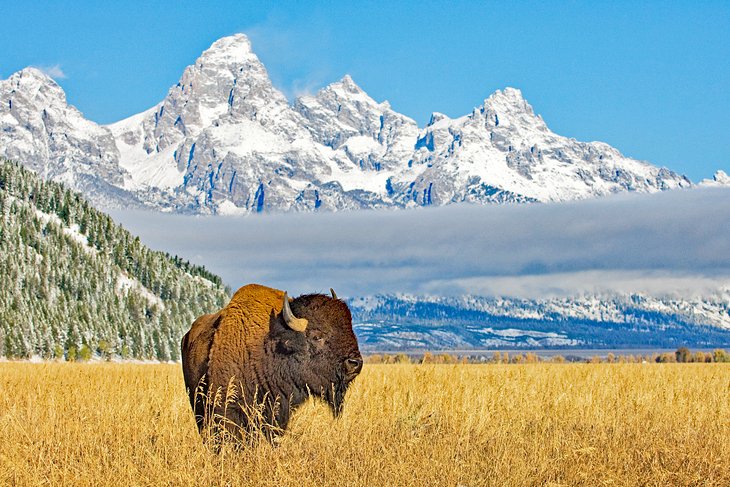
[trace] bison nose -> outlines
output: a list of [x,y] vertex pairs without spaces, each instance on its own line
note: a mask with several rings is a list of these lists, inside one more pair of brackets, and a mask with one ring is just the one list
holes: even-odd
[[345,361],[345,367],[348,374],[358,374],[362,369],[363,364],[363,360],[359,358],[350,358]]

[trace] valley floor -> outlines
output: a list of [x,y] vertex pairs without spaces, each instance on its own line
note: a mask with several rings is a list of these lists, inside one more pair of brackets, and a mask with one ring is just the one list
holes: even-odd
[[312,401],[299,410],[278,448],[263,444],[238,452],[225,450],[216,456],[201,443],[188,405],[179,365],[32,363],[0,362],[0,485],[360,485],[367,486],[394,485],[730,485],[730,457],[727,450],[730,433],[730,364],[583,364],[469,365],[367,365],[350,390],[342,418],[334,420],[324,405]]

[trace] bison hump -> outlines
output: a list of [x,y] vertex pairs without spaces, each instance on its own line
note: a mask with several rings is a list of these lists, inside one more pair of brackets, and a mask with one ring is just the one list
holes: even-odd
[[253,379],[256,369],[259,369],[264,355],[264,340],[269,331],[271,316],[277,316],[281,313],[284,291],[255,284],[250,284],[239,289],[234,295],[230,302],[221,312],[220,324],[214,334],[208,359],[208,373],[211,386],[225,388],[231,379],[244,384]]

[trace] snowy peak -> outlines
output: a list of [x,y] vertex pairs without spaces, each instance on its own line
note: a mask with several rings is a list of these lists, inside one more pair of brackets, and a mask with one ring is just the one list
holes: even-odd
[[274,87],[264,66],[253,52],[248,38],[243,33],[219,39],[203,52],[194,65],[187,68],[178,86],[171,88],[171,92],[177,87],[184,91],[186,83],[192,90],[187,98],[195,101],[196,95],[202,95],[200,100],[206,108],[213,110],[216,114],[210,113],[203,122],[206,126],[215,121],[215,115],[219,116],[225,113],[242,116],[251,120],[256,119],[260,108],[280,104],[288,104],[284,95]]
[[14,102],[16,109],[23,107],[48,111],[49,109],[64,110],[77,110],[68,105],[65,92],[52,78],[36,68],[28,67],[13,74],[6,80],[0,82],[2,86],[2,92],[8,97],[6,108],[12,111]]
[[246,62],[258,62],[257,56],[253,53],[250,41],[246,35],[240,33],[230,36],[224,37],[216,41],[206,50],[201,55],[197,60],[197,64],[204,64],[211,63],[217,65],[229,65],[235,68]]
[[348,118],[342,112],[344,111],[350,115],[353,111],[375,111],[380,112],[383,106],[370,97],[364,90],[354,82],[350,75],[346,75],[342,79],[327,86],[321,89],[313,96],[306,96],[300,97],[295,104],[306,107],[324,108],[332,112],[336,116],[342,115],[342,119]]
[[700,185],[710,187],[730,187],[730,176],[722,170],[717,170],[712,179],[705,179],[700,182]]
[[65,93],[61,87],[50,77],[38,69],[33,67],[27,67],[11,75],[6,82],[10,85],[11,89],[31,100],[42,103],[50,104],[60,103],[66,105],[66,98]]
[[475,119],[484,120],[485,126],[495,129],[502,130],[507,129],[527,135],[530,131],[544,132],[548,129],[541,117],[536,115],[532,107],[524,98],[520,90],[508,87],[503,90],[498,90],[485,100],[483,104],[473,110],[471,117]]
[[116,136],[118,149],[123,155],[121,164],[132,176],[125,181],[125,188],[138,190],[157,188],[168,190],[181,186],[186,190],[186,180],[196,179],[189,173],[199,167],[195,155],[201,155],[207,148],[206,164],[212,164],[232,150],[237,153],[249,153],[262,146],[272,148],[281,145],[281,140],[272,141],[271,130],[278,124],[285,124],[289,130],[281,131],[291,138],[298,133],[291,119],[291,110],[284,95],[273,87],[265,68],[253,52],[248,38],[241,33],[217,40],[197,58],[195,63],[187,67],[178,82],[170,88],[166,97],[155,107],[143,113],[109,126]]
[[483,102],[484,107],[507,112],[511,111],[526,112],[530,114],[534,114],[532,107],[529,104],[523,97],[521,90],[515,88],[507,87],[503,90],[497,90]]
[[393,110],[388,102],[379,103],[370,96],[347,75],[342,79],[323,88],[314,96],[300,97],[296,102],[294,108],[306,121],[306,126],[315,141],[333,149],[342,149],[349,160],[363,170],[375,170],[394,169],[397,165],[401,165],[406,152],[411,150],[418,130],[415,121]]
[[432,126],[439,122],[446,120],[450,120],[450,118],[446,115],[442,113],[438,112],[432,112],[428,123],[427,124],[427,128]]
[[730,176],[722,170],[719,170],[714,174],[713,179],[716,183],[723,185],[730,185]]
[[171,88],[156,112],[144,121],[144,148],[147,153],[159,152],[189,136],[194,136],[213,124],[222,117],[228,116],[254,120],[261,115],[266,115],[266,106],[287,104],[284,95],[274,88],[263,65],[252,51],[248,38],[241,33],[215,41],[193,64],[187,67],[178,83]]
[[31,66],[29,66],[18,71],[10,76],[7,81],[11,81],[18,89],[24,86],[29,86],[33,84],[47,84],[54,85],[60,89],[54,80],[39,69]]
[[328,88],[335,90],[339,90],[355,95],[363,95],[367,96],[360,86],[356,84],[351,76],[347,73],[340,81],[330,84]]
[[47,179],[61,181],[75,189],[84,192],[97,204],[108,203],[112,206],[130,203],[129,196],[116,187],[123,182],[123,171],[118,164],[119,156],[111,131],[88,120],[75,108],[67,104],[65,92],[55,81],[36,68],[26,68],[0,82],[0,157],[20,161]]
[[358,103],[370,107],[375,107],[379,110],[385,111],[391,109],[390,104],[387,100],[382,102],[378,102],[371,97],[354,81],[352,77],[348,74],[338,81],[331,84],[319,91],[316,97],[320,99],[327,97],[332,93],[340,100],[351,103]]

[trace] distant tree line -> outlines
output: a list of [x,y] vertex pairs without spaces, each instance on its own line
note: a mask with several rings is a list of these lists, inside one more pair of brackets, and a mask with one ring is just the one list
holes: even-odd
[[44,181],[34,173],[13,162],[0,160],[0,356],[12,358],[42,357],[84,360],[93,356],[169,360],[179,358],[179,340],[196,316],[224,306],[230,294],[219,277],[202,267],[166,253],[151,250],[105,214],[95,209],[80,195],[57,183]]
[[588,358],[561,355],[541,356],[534,352],[514,353],[496,351],[491,356],[425,352],[421,354],[387,353],[365,354],[365,362],[372,364],[398,364],[409,363],[432,364],[472,364],[481,363],[504,364],[522,364],[551,362],[556,363],[576,362],[597,363],[730,363],[730,353],[722,349],[716,349],[711,352],[698,351],[692,352],[686,347],[681,347],[675,352],[667,352],[646,354],[642,355],[609,353],[604,357],[597,355]]

